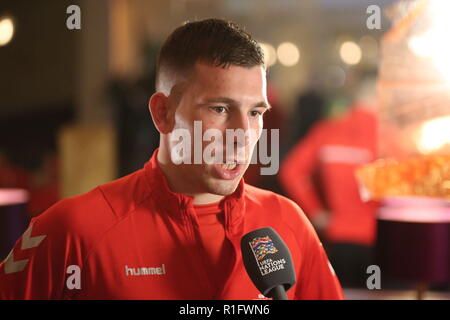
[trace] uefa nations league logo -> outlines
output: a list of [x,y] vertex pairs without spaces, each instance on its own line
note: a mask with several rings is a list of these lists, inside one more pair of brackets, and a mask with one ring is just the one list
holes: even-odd
[[264,236],[266,237],[258,237],[253,239],[250,243],[250,245],[254,253],[255,257],[257,261],[261,261],[266,255],[271,254],[278,252],[272,240],[269,236]]

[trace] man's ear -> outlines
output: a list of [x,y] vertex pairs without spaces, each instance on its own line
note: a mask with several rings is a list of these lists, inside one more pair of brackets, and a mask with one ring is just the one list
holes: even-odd
[[166,95],[161,92],[155,92],[151,97],[149,101],[149,110],[156,128],[162,134],[166,134],[171,132],[174,124],[173,121],[170,108],[170,103],[169,99]]

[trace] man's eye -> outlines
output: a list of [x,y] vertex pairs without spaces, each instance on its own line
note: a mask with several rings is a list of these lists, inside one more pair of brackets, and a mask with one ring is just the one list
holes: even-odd
[[252,117],[256,117],[263,114],[261,112],[256,110],[252,110],[251,112],[250,110],[250,114]]
[[211,109],[220,114],[224,113],[225,111],[226,113],[226,108],[222,106],[214,106],[216,107],[211,107]]

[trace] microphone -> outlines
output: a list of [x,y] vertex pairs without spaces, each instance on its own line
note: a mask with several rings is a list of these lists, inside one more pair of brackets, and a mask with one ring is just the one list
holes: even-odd
[[256,287],[264,296],[273,298],[275,300],[288,300],[286,293],[296,282],[296,277],[291,255],[289,250],[285,243],[275,230],[269,227],[265,227],[250,232],[243,236],[241,240],[241,250],[244,266],[250,278]]

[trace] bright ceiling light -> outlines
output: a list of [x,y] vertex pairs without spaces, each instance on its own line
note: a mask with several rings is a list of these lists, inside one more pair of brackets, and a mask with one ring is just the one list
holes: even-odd
[[349,65],[355,65],[359,63],[361,59],[362,53],[360,48],[359,45],[352,41],[347,41],[343,43],[342,44],[340,48],[340,56],[343,62]]
[[448,129],[450,126],[450,116],[446,116],[430,120],[424,123],[421,127],[420,133],[418,141],[418,148],[423,154],[427,154],[440,149],[447,145],[450,145],[450,130]]
[[267,68],[275,64],[277,60],[277,56],[275,48],[271,45],[271,44],[262,42],[260,43],[259,43],[263,51],[264,55],[264,62]]
[[293,66],[297,64],[299,60],[300,56],[300,53],[298,47],[294,44],[290,42],[284,42],[278,46],[277,51],[278,60],[285,66]]
[[450,43],[448,40],[448,31],[450,27],[450,22],[447,18],[447,15],[450,10],[450,1],[446,0],[431,0],[428,7],[427,14],[431,16],[431,26],[420,34],[411,38],[408,42],[409,47],[417,56],[429,59],[435,67],[448,82],[450,82]]
[[8,44],[12,39],[14,34],[14,24],[12,19],[8,17],[5,17],[0,19],[0,46],[4,46]]

